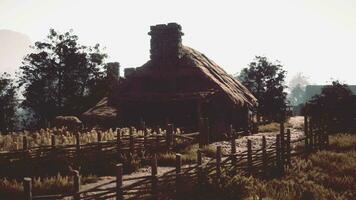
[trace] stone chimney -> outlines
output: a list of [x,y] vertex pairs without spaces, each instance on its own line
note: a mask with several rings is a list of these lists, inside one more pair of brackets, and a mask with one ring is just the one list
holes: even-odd
[[181,53],[182,41],[181,36],[184,35],[181,31],[181,26],[176,23],[170,23],[166,24],[161,24],[150,27],[151,32],[147,33],[151,36],[150,44],[151,46],[150,53],[150,57],[153,62],[167,63],[171,63],[177,61],[181,57]]
[[106,64],[106,69],[107,77],[112,78],[118,80],[120,76],[120,66],[119,62],[110,62]]

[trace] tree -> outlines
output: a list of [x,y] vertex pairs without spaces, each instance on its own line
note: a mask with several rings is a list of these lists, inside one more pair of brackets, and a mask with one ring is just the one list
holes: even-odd
[[282,69],[282,65],[277,61],[273,63],[269,61],[266,57],[256,56],[253,62],[251,62],[247,68],[242,69],[238,77],[242,84],[247,87],[258,100],[259,104],[257,110],[258,116],[262,116],[268,120],[284,120],[284,116],[286,109],[286,95],[284,82],[286,75],[286,71]]
[[101,84],[105,78],[105,74],[103,71],[104,61],[107,55],[102,52],[98,43],[93,47],[86,46],[78,44],[78,36],[74,35],[71,31],[61,34],[51,29],[46,40],[40,42],[36,42],[32,48],[34,53],[28,54],[24,59],[23,64],[20,68],[21,72],[19,76],[19,84],[24,87],[23,95],[25,99],[22,104],[23,107],[31,109],[41,126],[45,126],[49,120],[58,115],[78,115],[95,103],[106,93],[105,89],[97,89],[104,86]]
[[16,116],[16,108],[17,104],[16,93],[16,88],[14,85],[14,81],[11,79],[9,74],[5,73],[3,73],[0,77],[0,131],[6,131],[11,130],[15,127],[16,119],[15,114]]
[[333,81],[332,85],[328,85],[322,88],[322,91],[320,95],[315,95],[311,100],[307,102],[303,109],[303,113],[307,115],[312,117],[316,123],[322,122],[330,128],[339,131],[349,130],[353,124],[353,119],[356,115],[355,111],[356,107],[355,103],[354,98],[350,89],[346,84],[343,84],[338,81]]
[[305,88],[309,83],[308,78],[301,73],[297,73],[290,81],[288,86],[291,90],[289,95],[288,96],[288,100],[290,104],[295,106],[305,102]]
[[292,88],[292,89],[289,95],[288,96],[288,100],[290,104],[296,106],[304,102],[305,86],[304,88],[300,85],[299,84]]

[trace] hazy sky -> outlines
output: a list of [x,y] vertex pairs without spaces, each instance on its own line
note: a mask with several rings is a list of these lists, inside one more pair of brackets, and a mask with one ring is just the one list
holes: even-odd
[[167,0],[157,1],[114,0],[110,1],[104,0],[91,1],[87,0],[0,0],[0,29],[8,29],[20,32],[29,36],[33,42],[44,39],[50,27],[60,31],[66,31],[73,27],[75,33],[79,36],[82,43],[90,45],[98,43],[106,47],[106,51],[112,61],[119,61],[123,67],[138,67],[149,59],[149,26],[160,23],[176,22],[181,24],[184,32],[183,43],[198,50],[212,59],[228,72],[233,74],[238,72],[250,62],[255,55],[264,55],[274,60],[280,60],[291,77],[299,71],[310,77],[310,82],[323,84],[331,78],[338,79],[350,84],[356,84],[355,72],[356,66],[356,0],[279,0],[259,0],[205,1],[182,0],[171,1]]

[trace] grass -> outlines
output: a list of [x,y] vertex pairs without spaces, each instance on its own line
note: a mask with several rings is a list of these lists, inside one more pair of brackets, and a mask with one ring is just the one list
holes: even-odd
[[355,134],[337,134],[335,135],[331,135],[330,138],[330,143],[329,147],[331,150],[338,151],[345,151],[356,150],[356,138]]
[[[280,131],[280,124],[276,122],[272,122],[272,123],[261,125],[260,124],[258,128],[259,132],[276,132]],[[284,127],[287,128],[289,128],[293,126],[290,123],[286,122],[285,124],[284,122]]]
[[[196,162],[197,158],[197,152],[199,148],[198,144],[195,144],[190,146],[176,152],[182,155],[182,164],[191,164]],[[164,152],[166,153],[161,153],[157,155],[157,161],[160,166],[175,166],[176,158],[176,153],[168,152]],[[216,148],[212,145],[205,145],[201,150],[204,155],[210,157],[215,156],[216,152]]]
[[[33,178],[33,195],[46,195],[55,194],[68,193],[73,191],[73,182],[72,177],[66,176],[61,176],[59,173],[57,176],[42,178]],[[23,199],[23,185],[22,181],[17,180],[13,179],[10,180],[5,178],[0,178],[0,199]],[[85,184],[92,183],[97,181],[98,177],[91,175],[86,176],[81,176],[81,184]]]
[[261,200],[325,200],[347,200],[354,199],[356,195],[356,154],[355,147],[356,135],[344,134],[340,134],[330,137],[330,149],[317,152],[309,156],[307,160],[300,158],[294,159],[292,165],[286,172],[285,176],[280,179],[264,180],[256,178],[238,175],[233,177],[225,177],[222,184],[218,187],[212,180],[208,180],[204,185],[194,188],[192,193],[187,194],[187,199],[216,199],[214,200],[224,199]]
[[[19,132],[13,132],[6,134],[2,134],[0,131],[0,151],[7,151],[18,150],[22,149],[23,145],[23,136],[27,136],[28,143],[29,147],[35,147],[51,145],[51,135],[56,135],[56,145],[71,145],[75,144],[76,140],[75,136],[76,132],[72,132],[68,131],[64,128],[50,128],[52,129],[46,128],[48,129],[42,129],[32,132],[27,131]],[[106,131],[101,131],[102,135],[102,141],[115,140],[117,135],[117,131],[120,131],[121,134],[128,136],[129,134],[129,128],[123,128],[121,129],[110,129]],[[80,135],[80,143],[83,144],[93,143],[98,141],[98,130],[91,130],[86,132],[82,132]],[[142,136],[143,132],[139,130],[134,129],[133,134]],[[149,133],[153,130],[148,129]]]

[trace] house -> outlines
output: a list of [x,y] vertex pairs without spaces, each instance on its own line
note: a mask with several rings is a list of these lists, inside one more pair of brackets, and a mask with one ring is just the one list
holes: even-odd
[[117,115],[116,119],[119,126],[126,126],[137,125],[143,120],[150,126],[164,125],[168,122],[172,123],[177,127],[183,127],[187,129],[193,130],[198,128],[199,121],[202,117],[208,118],[211,132],[216,132],[223,133],[229,130],[230,124],[236,129],[247,129],[251,115],[254,111],[257,104],[256,98],[238,81],[228,74],[219,66],[203,54],[189,47],[182,45],[182,36],[181,25],[173,23],[152,26],[149,34],[151,38],[150,60],[145,63],[141,67],[125,69],[125,78],[114,93],[108,100],[107,107],[117,108]]

